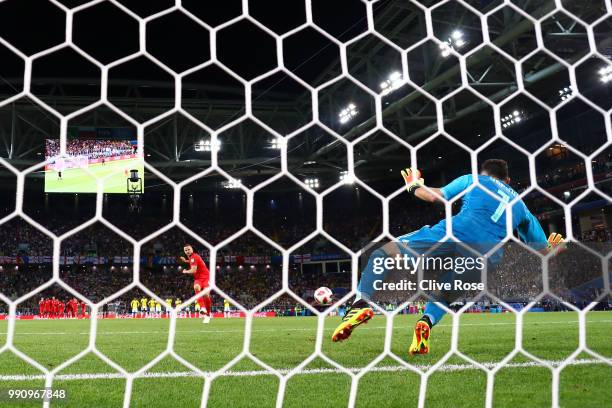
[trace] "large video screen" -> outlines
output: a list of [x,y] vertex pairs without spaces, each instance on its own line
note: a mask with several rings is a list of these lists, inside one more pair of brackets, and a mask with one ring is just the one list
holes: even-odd
[[130,175],[130,171],[134,169],[138,170],[138,174],[143,180],[144,188],[144,168],[143,159],[137,153],[137,142],[133,140],[67,139],[66,155],[60,157],[60,139],[46,139],[45,158],[50,161],[45,168],[44,189],[45,193],[97,193],[96,181],[92,176],[105,180],[103,189],[104,193],[127,193],[127,179]]

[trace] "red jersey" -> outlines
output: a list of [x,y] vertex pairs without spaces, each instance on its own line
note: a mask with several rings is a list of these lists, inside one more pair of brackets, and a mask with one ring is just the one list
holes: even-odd
[[194,280],[208,281],[209,277],[209,271],[201,257],[197,253],[193,253],[189,258],[189,262],[190,268],[196,265],[197,267],[196,271],[194,275]]

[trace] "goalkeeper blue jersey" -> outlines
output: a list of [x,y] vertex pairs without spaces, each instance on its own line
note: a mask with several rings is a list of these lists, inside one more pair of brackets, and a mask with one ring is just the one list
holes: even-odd
[[[489,176],[479,175],[478,180],[481,186],[477,186],[466,193],[462,198],[463,202],[459,213],[452,217],[452,227],[454,235],[463,242],[486,242],[497,243],[506,237],[506,211],[508,204],[516,198],[518,193],[505,183],[495,178]],[[536,250],[546,248],[547,238],[539,222],[521,199],[511,204],[512,218],[512,229],[517,231],[521,240]],[[469,188],[473,182],[473,177],[470,173],[459,177],[440,189],[445,199],[450,200]],[[498,199],[496,199],[482,189],[483,187],[494,194]],[[439,223],[444,229],[444,219]]]

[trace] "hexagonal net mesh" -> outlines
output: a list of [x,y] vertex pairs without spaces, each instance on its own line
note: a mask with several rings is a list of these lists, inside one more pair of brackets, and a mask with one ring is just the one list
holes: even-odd
[[[472,174],[477,175],[478,154],[494,143],[501,141],[527,156],[532,187],[536,188],[536,156],[550,148],[550,144],[528,149],[505,135],[505,129],[522,120],[521,112],[505,111],[504,105],[517,95],[528,95],[529,103],[547,112],[552,136],[550,142],[562,145],[588,163],[603,152],[612,140],[609,101],[602,104],[581,93],[579,66],[588,61],[597,60],[603,81],[611,81],[612,66],[597,45],[595,27],[612,15],[610,0],[605,1],[606,14],[585,21],[569,3],[561,0],[546,2],[535,14],[521,6],[524,2],[507,0],[487,1],[406,1],[408,7],[423,16],[426,32],[416,41],[393,41],[379,31],[375,23],[376,1],[364,1],[367,29],[348,41],[342,42],[319,26],[313,18],[313,1],[305,0],[305,23],[282,34],[275,32],[250,14],[249,0],[243,0],[241,15],[215,26],[200,20],[177,0],[175,6],[143,18],[118,1],[106,0],[139,22],[140,49],[135,53],[107,64],[98,61],[73,42],[73,19],[75,14],[101,3],[95,0],[71,9],[56,1],[49,0],[66,13],[66,37],[64,43],[28,56],[0,37],[0,43],[26,61],[23,91],[0,103],[6,105],[26,96],[60,119],[60,153],[66,153],[69,121],[93,107],[105,105],[137,129],[139,154],[143,155],[145,128],[162,118],[179,113],[210,133],[211,168],[177,183],[155,167],[145,163],[147,170],[172,187],[174,195],[172,224],[137,241],[102,216],[103,180],[97,180],[96,210],[94,219],[134,245],[134,259],[140,259],[143,244],[172,227],[190,231],[181,221],[181,189],[199,177],[215,172],[232,181],[232,177],[219,164],[219,149],[215,149],[220,134],[246,118],[284,142],[279,142],[280,173],[255,186],[245,189],[247,226],[216,245],[205,244],[210,253],[211,289],[231,298],[215,284],[217,256],[223,245],[249,231],[282,253],[282,290],[248,311],[233,298],[232,302],[246,314],[246,330],[242,352],[218,371],[204,372],[173,352],[178,309],[172,308],[167,349],[137,372],[129,372],[109,359],[96,348],[98,312],[102,305],[136,288],[161,301],[158,296],[141,283],[141,263],[134,260],[132,284],[96,303],[82,297],[60,278],[60,242],[90,226],[89,222],[58,236],[49,231],[23,211],[26,176],[31,169],[19,170],[2,158],[0,163],[17,176],[16,210],[2,221],[18,215],[53,239],[53,279],[15,300],[0,294],[0,299],[9,306],[7,341],[0,351],[10,350],[43,372],[46,386],[51,387],[58,372],[92,352],[118,371],[127,381],[124,406],[130,406],[133,381],[167,356],[172,356],[205,380],[201,404],[206,407],[212,381],[223,376],[245,356],[279,379],[277,406],[283,406],[286,382],[315,359],[320,358],[352,379],[348,406],[355,406],[360,379],[385,358],[392,356],[404,370],[411,370],[420,375],[419,406],[424,407],[428,376],[439,370],[451,356],[458,356],[487,374],[486,405],[492,406],[494,376],[520,352],[552,371],[552,405],[559,406],[559,377],[562,370],[582,353],[588,353],[602,363],[612,364],[610,360],[589,349],[586,343],[586,314],[594,304],[581,309],[559,298],[565,306],[577,312],[579,319],[579,346],[569,358],[555,363],[538,358],[523,348],[521,335],[524,314],[528,308],[516,313],[517,339],[513,352],[497,364],[485,365],[462,353],[458,348],[459,317],[471,306],[467,305],[452,314],[451,349],[445,357],[423,371],[391,353],[392,323],[386,326],[384,352],[361,370],[347,369],[322,353],[325,313],[316,310],[290,289],[289,280],[290,253],[319,233],[351,256],[352,290],[343,300],[351,299],[357,287],[360,251],[351,250],[324,230],[323,197],[351,179],[382,202],[382,234],[375,239],[393,238],[390,226],[390,201],[402,192],[402,188],[385,197],[359,178],[353,147],[380,130],[399,147],[409,150],[411,168],[420,168],[417,151],[441,135],[469,152]],[[14,347],[15,321],[18,304],[40,292],[54,283],[88,303],[91,310],[90,342],[88,348],[51,371]],[[277,370],[252,354],[250,346],[254,314],[284,292],[318,316],[315,352],[292,370]],[[64,116],[32,92],[32,69],[34,60],[53,53],[67,46],[101,70],[101,94],[99,101]],[[286,250],[255,227],[254,194],[284,176],[316,197],[316,231]],[[174,79],[174,105],[167,112],[140,122],[127,115],[109,100],[109,70],[143,56]],[[214,64],[245,87],[245,115],[218,128],[213,128],[192,115],[184,106],[183,79],[196,71]],[[347,168],[342,179],[322,192],[317,191],[319,181],[298,179],[288,168],[288,145],[293,138],[315,123],[347,147]],[[172,62],[164,62],[152,55],[146,25],[159,18],[176,12],[209,32],[210,60],[177,73]],[[309,91],[311,98],[312,120],[285,134],[256,116],[253,107],[257,90],[256,83],[280,74],[287,76]],[[217,56],[217,41],[227,28],[246,23],[272,37],[277,60],[274,67],[249,79],[242,78]],[[322,81],[314,86],[287,68],[286,47],[293,35],[307,28],[338,47],[340,52],[340,77]],[[384,120],[398,101],[388,104],[384,98],[406,84],[434,103],[435,111],[431,133],[424,127],[421,135],[436,134],[414,145],[384,128]],[[605,117],[605,144],[588,153],[569,147],[557,128],[557,113],[573,101],[579,101]],[[446,103],[466,90],[476,105],[488,106],[494,118],[495,136],[476,147],[456,138],[449,130],[453,124],[443,114]],[[370,122],[339,131],[336,126],[321,119],[320,113],[330,103],[325,93],[329,86],[343,81],[374,101]],[[347,56],[351,47],[368,36],[376,36],[381,45],[397,53],[401,68],[382,83],[367,84],[351,69]],[[583,27],[588,46],[583,55],[573,59],[562,58],[550,51],[542,34],[546,21],[558,12]],[[536,74],[525,72],[536,55],[552,63],[550,70],[567,70],[568,87],[558,90],[561,100],[551,106],[536,97],[547,89],[530,89]],[[513,53],[505,35],[491,28],[500,12],[512,12],[525,25],[531,26],[535,33],[533,50],[523,55]],[[439,33],[434,24],[438,12],[450,5],[468,10],[480,28],[478,44],[467,45],[462,31]],[[426,46],[437,48],[443,57],[456,62],[444,79],[424,80],[409,69],[412,53]],[[484,84],[476,90],[472,85],[486,80],[486,72],[477,73],[473,68],[492,53],[510,63],[515,71],[506,73],[514,85],[492,91]],[[592,168],[586,166],[587,189],[572,200],[564,202],[542,189],[537,190],[564,209],[567,239],[575,240],[570,207],[595,191],[609,202],[610,198],[597,188]],[[349,104],[339,111],[338,122],[348,124],[362,107]],[[441,85],[453,75],[461,84],[445,93],[438,92]],[[391,323],[398,310],[379,310]],[[452,215],[452,202],[445,202],[447,218]],[[595,253],[607,265],[610,255]],[[603,285],[609,292],[610,282],[606,272]],[[456,241],[449,222],[447,236]],[[542,295],[554,296],[546,284]],[[484,292],[480,295],[496,299],[494,293]],[[546,277],[548,263],[544,262],[543,271]],[[510,230],[506,241],[514,240]]]

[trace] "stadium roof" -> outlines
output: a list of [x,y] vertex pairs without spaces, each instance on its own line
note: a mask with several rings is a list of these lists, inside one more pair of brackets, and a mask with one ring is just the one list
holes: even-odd
[[[544,107],[553,108],[562,102],[559,91],[571,86],[567,66],[583,58],[588,48],[586,26],[605,13],[604,1],[563,2],[581,21],[566,12],[549,13],[555,1],[512,1],[517,7],[504,7],[487,16],[488,36],[496,48],[482,46],[482,20],[472,11],[453,0],[432,10],[432,30],[438,41],[422,41],[428,31],[422,6],[435,6],[439,1],[410,2],[395,0],[373,1],[376,33],[361,37],[346,48],[348,71],[353,78],[341,77],[340,48],[332,39],[349,42],[367,29],[366,2],[313,0],[313,20],[321,30],[306,27],[282,39],[285,67],[300,80],[319,89],[319,118],[326,126],[349,141],[370,132],[376,125],[373,93],[381,94],[381,86],[399,72],[401,82],[382,98],[383,127],[413,146],[438,132],[436,106],[430,95],[442,99],[462,85],[458,58],[447,47],[462,55],[478,49],[466,59],[468,88],[445,100],[441,107],[447,133],[470,148],[477,148],[495,135],[492,103],[499,103],[518,90],[516,76],[521,73],[528,93],[522,92],[502,104],[501,117],[520,109],[528,120],[524,125],[509,127],[504,134],[521,146],[542,146],[550,136],[549,112]],[[185,12],[175,11],[146,22],[147,51],[177,73],[205,62],[210,56],[208,28],[238,18],[217,33],[217,56],[235,75],[212,64],[188,74],[182,79],[182,107],[195,118],[216,131],[245,113],[245,87],[237,76],[250,80],[278,66],[274,38],[252,22],[240,18],[241,1],[208,2],[183,0]],[[121,0],[124,10],[106,1],[75,13],[73,42],[101,63],[110,63],[138,50],[138,23],[129,15],[130,11],[144,18],[174,5],[171,1],[148,2]],[[31,92],[60,114],[68,114],[96,102],[100,93],[100,69],[67,46],[33,61]],[[113,67],[109,73],[108,100],[136,121],[143,122],[174,108],[175,79],[144,55]],[[60,120],[31,99],[23,98],[0,108],[0,155],[21,168],[42,161],[45,139],[58,137]],[[209,165],[210,155],[194,153],[193,144],[209,136],[208,132],[182,114],[163,118],[145,129],[145,152],[150,163],[179,179]],[[284,136],[313,120],[311,94],[304,86],[285,73],[279,71],[252,84],[253,115]],[[62,42],[65,29],[62,10],[43,0],[34,1],[45,19],[28,12],[32,5],[14,0],[0,2],[0,36],[28,56]],[[275,136],[247,119],[218,135],[224,143],[219,161],[235,178],[275,171],[279,164],[278,154],[267,147]],[[346,165],[346,154],[342,144],[326,131],[314,126],[290,143],[289,167],[301,175],[337,175]],[[355,147],[355,162],[364,180],[390,168],[409,165],[406,149],[380,130]],[[303,2],[275,2],[251,0],[249,14],[276,34],[284,34],[304,23],[306,17]],[[577,65],[578,88],[591,104],[608,110],[611,106],[610,87],[601,85],[596,73],[605,60],[595,56]],[[0,101],[23,89],[23,61],[0,43]],[[445,139],[436,139],[418,152],[419,167],[436,167],[439,160],[463,160],[466,151]],[[68,127],[132,127],[129,122],[106,107],[100,107],[70,120]],[[563,126],[600,115],[592,106],[576,99],[558,112],[558,123]],[[606,134],[600,117],[601,127],[589,129],[589,134],[566,134],[567,143],[589,153],[601,144],[597,134]],[[607,20],[594,27],[598,51],[609,58],[611,23]],[[471,7],[485,14],[499,5],[500,0],[469,0]],[[538,50],[533,23],[525,14],[542,19],[542,37],[546,50]],[[504,157],[516,155],[508,146],[496,145],[485,153]],[[344,124],[338,114],[352,102],[358,113]],[[409,83],[403,83],[401,51],[405,49]],[[87,1],[63,1],[67,7],[76,7]],[[510,58],[522,61],[518,72]],[[205,24],[199,24],[189,17],[200,18]],[[40,35],[40,26],[45,26],[45,36]]]

